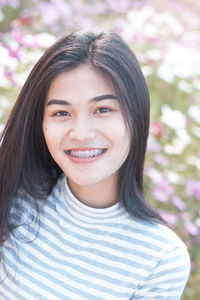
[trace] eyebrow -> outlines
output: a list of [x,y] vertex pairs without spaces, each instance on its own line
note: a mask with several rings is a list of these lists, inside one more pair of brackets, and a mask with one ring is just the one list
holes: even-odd
[[[101,101],[107,99],[117,99],[117,97],[115,95],[111,94],[104,94],[106,95],[97,96],[93,98],[92,97],[89,101],[89,103]],[[60,105],[71,105],[71,103],[70,102],[66,100],[57,99],[54,99],[50,100],[47,104],[47,106],[55,104]]]

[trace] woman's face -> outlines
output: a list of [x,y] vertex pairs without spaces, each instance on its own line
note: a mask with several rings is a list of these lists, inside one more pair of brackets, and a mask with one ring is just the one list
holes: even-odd
[[130,147],[129,137],[117,97],[107,78],[90,66],[83,64],[71,70],[63,72],[56,77],[51,85],[46,98],[44,113],[43,130],[47,146],[53,158],[67,176],[69,184],[71,183],[81,186],[88,186],[104,182],[109,183],[116,182],[119,170],[127,157]]

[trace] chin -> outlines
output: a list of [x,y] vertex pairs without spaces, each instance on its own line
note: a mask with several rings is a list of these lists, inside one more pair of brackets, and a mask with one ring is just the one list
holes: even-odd
[[78,181],[76,177],[76,180],[70,179],[68,176],[68,182],[74,184],[74,185],[83,187],[86,186],[90,186],[95,185],[102,182],[102,180],[96,180],[93,178],[94,179],[90,178],[92,179],[87,178],[86,180],[86,178],[82,178],[80,179],[79,177]]
[[81,176],[77,176],[71,177],[73,176],[67,176],[68,178],[68,182],[73,184],[77,186],[87,186],[98,185],[107,184],[113,180],[113,176],[98,176],[100,175],[95,176],[95,174],[91,174],[89,177],[87,173],[85,173]]

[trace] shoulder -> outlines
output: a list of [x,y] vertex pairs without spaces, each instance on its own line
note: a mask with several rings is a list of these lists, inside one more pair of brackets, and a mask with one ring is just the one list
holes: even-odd
[[183,264],[187,270],[190,268],[190,260],[187,248],[185,244],[173,230],[168,227],[164,225],[142,221],[134,219],[128,216],[121,225],[124,231],[125,230],[127,235],[135,242],[142,246],[145,252],[148,251],[153,254],[156,263],[162,260],[165,260],[166,257],[174,256],[174,260],[176,260]]
[[166,245],[166,249],[168,249],[176,247],[181,247],[186,248],[185,244],[182,241],[174,231],[166,225],[164,225],[156,223],[144,221],[127,216],[125,219],[122,226],[128,231],[131,233],[147,240],[157,241],[157,244],[161,244],[160,245],[164,244]]
[[146,259],[144,263],[145,268],[141,270],[146,272],[142,282],[141,282],[135,295],[140,295],[141,299],[152,298],[148,295],[154,295],[156,299],[161,299],[165,294],[167,299],[171,299],[172,294],[177,295],[172,299],[179,299],[190,273],[190,257],[186,246],[174,231],[168,227],[164,225],[150,223],[132,219],[129,217],[123,222],[123,226],[132,243],[136,243],[133,247],[138,250],[138,261]]
[[182,293],[190,273],[190,258],[186,246],[174,231],[164,225],[156,224],[135,220],[132,220],[128,217],[124,224],[128,233],[132,238],[134,237],[137,244],[137,249],[140,253],[141,259],[147,258],[144,264],[144,269],[142,269],[142,274],[143,278],[135,291],[132,299],[138,298],[139,299],[180,299]]
[[51,208],[55,210],[55,206],[56,202],[60,199],[62,179],[62,175],[58,180],[50,194],[45,197],[47,198],[41,199],[36,199],[28,194],[22,190],[19,190],[14,198],[9,214],[9,220],[10,228],[12,228],[12,232],[17,236],[22,233],[20,231],[35,230],[39,228],[40,221],[45,211],[46,206]]
[[47,198],[41,199],[36,199],[28,194],[22,190],[18,190],[18,191],[13,201],[10,212],[11,220],[16,218],[15,217],[17,213],[17,219],[19,219],[20,215],[22,218],[29,216],[29,212],[32,215],[34,211],[39,212],[47,202],[55,202],[55,198],[59,198],[60,197],[62,181],[63,181],[63,176],[61,176],[57,181],[50,194],[45,197]]

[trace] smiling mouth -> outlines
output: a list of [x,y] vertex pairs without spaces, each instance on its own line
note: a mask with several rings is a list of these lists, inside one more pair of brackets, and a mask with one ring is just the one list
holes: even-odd
[[66,153],[67,154],[73,157],[78,158],[92,158],[100,155],[104,153],[105,153],[106,149],[95,149],[79,150],[72,150],[74,149],[65,151]]

